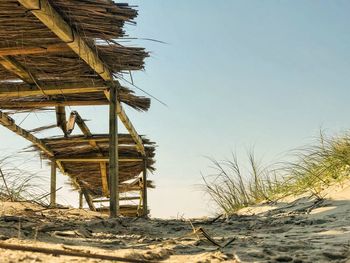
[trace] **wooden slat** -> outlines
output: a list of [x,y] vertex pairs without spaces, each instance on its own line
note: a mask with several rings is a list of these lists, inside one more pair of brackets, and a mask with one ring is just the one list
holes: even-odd
[[[69,83],[71,84],[50,85],[46,85],[41,87],[43,91],[44,91],[46,95],[56,95],[67,94],[84,93],[97,92],[101,91],[106,87],[102,86],[87,85],[83,83]],[[16,88],[10,86],[6,87],[0,87],[0,98],[4,98],[4,97],[8,98],[15,97],[13,98],[32,96],[42,95],[44,93],[35,87],[18,87]]]
[[[82,157],[76,158],[72,157],[74,158],[57,158],[56,160],[60,162],[109,162],[109,158],[107,157]],[[143,160],[144,159],[138,158],[119,158],[119,162],[142,162]]]
[[68,52],[72,52],[71,48],[66,45],[68,44],[63,43],[61,44],[54,44],[45,46],[35,47],[12,47],[0,48],[0,56],[6,56],[25,55],[31,55],[40,54],[51,53]]

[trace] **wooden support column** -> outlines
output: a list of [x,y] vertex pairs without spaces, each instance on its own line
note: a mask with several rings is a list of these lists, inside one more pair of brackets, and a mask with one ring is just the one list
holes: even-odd
[[92,201],[92,199],[89,193],[85,188],[81,188],[81,191],[84,196],[86,201],[88,205],[90,210],[92,211],[96,211],[96,209]]
[[55,160],[51,160],[51,169],[50,186],[50,207],[56,207],[56,174],[57,176],[56,169],[56,164]]
[[79,209],[82,209],[83,207],[83,195],[82,191],[79,191]]
[[117,217],[119,210],[119,191],[118,187],[119,183],[119,178],[118,155],[118,123],[116,107],[117,107],[117,89],[116,85],[111,85],[110,94],[109,119],[109,175],[110,181],[109,179],[110,187],[110,217],[112,218]]
[[143,171],[142,180],[143,184],[142,185],[142,198],[143,216],[146,217],[147,217],[148,213],[147,200],[147,159],[145,158],[143,162]]

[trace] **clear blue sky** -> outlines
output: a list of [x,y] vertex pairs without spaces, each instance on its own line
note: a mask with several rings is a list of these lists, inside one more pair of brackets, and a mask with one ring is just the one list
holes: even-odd
[[[128,26],[128,32],[131,37],[158,39],[168,44],[162,44],[150,41],[136,41],[137,45],[146,47],[151,53],[151,58],[147,59],[145,72],[132,74],[137,85],[167,103],[169,108],[154,101],[149,113],[139,113],[128,109],[128,113],[140,134],[146,134],[159,145],[157,152],[157,172],[151,177],[158,187],[150,193],[151,213],[155,216],[198,216],[210,213],[207,202],[195,185],[201,182],[200,171],[206,173],[210,162],[203,156],[209,156],[221,159],[228,157],[233,149],[243,154],[245,149],[254,145],[258,154],[268,161],[289,149],[306,144],[323,126],[330,134],[348,129],[350,125],[349,103],[350,93],[350,38],[349,1],[222,1],[173,1],[128,1],[139,6],[138,26]],[[90,125],[94,131],[107,131],[107,109],[95,107],[81,111],[88,118],[94,119]],[[9,136],[3,147],[13,145],[22,146],[22,142],[1,128],[1,140]],[[23,124],[29,126],[35,117]]]

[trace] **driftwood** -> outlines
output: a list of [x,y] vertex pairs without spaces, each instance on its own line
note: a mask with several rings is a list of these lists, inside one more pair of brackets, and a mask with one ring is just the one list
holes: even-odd
[[143,262],[148,263],[146,262],[151,262],[153,261],[142,260],[132,259],[121,257],[107,255],[97,254],[93,254],[84,252],[74,251],[55,249],[53,249],[38,247],[19,245],[9,244],[1,242],[0,243],[0,248],[3,249],[14,250],[23,251],[53,255],[71,256],[76,257],[91,258],[105,260],[124,262],[140,263]]

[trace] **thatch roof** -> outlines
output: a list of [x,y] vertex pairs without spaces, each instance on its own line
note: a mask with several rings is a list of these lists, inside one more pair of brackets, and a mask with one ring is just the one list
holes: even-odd
[[[126,23],[134,23],[133,19],[137,16],[137,11],[127,4],[116,3],[111,0],[43,0],[35,2],[28,0],[2,0],[0,4],[0,106],[1,124],[33,143],[36,150],[44,154],[44,158],[58,160],[60,169],[70,176],[73,182],[77,182],[94,196],[104,196],[101,181],[102,171],[101,164],[108,162],[109,142],[107,134],[93,135],[79,116],[79,127],[84,135],[72,136],[67,131],[66,112],[64,106],[95,105],[107,105],[109,101],[109,88],[122,73],[144,69],[144,60],[149,54],[143,48],[121,45],[118,39],[126,37],[123,27]],[[119,163],[120,183],[137,178],[144,168],[143,160],[147,160],[147,168],[153,172],[154,143],[138,135],[119,102],[123,103],[138,111],[147,111],[150,105],[150,99],[136,95],[131,89],[118,85],[118,115],[131,135],[119,135],[119,158],[123,160]],[[2,110],[6,110],[12,113],[52,109],[56,111],[57,125],[64,131],[64,136],[39,139],[20,127]],[[85,162],[89,158],[101,160]],[[64,36],[55,31],[57,27]],[[55,28],[49,26],[55,21]],[[126,189],[125,184],[120,186]]]
[[[102,190],[100,165],[98,160],[101,160],[101,153],[104,158],[108,159],[109,155],[109,134],[96,134],[88,138],[80,135],[67,138],[63,137],[54,137],[43,139],[41,140],[54,152],[56,160],[61,160],[67,174],[81,182],[83,182],[85,187],[90,191],[93,196],[103,196]],[[143,171],[143,162],[144,158],[137,152],[134,142],[129,134],[118,134],[119,167],[119,179],[121,183],[137,178],[139,174]],[[155,144],[144,137],[142,137],[147,154],[147,170],[154,171]],[[98,145],[98,149],[94,149],[89,142],[89,140],[94,140]],[[79,159],[95,159],[98,161],[92,162],[79,161]],[[107,179],[108,177],[108,169],[107,171]]]
[[[71,83],[89,86],[101,86],[101,77],[48,28],[42,23],[30,12],[15,0],[0,1],[0,48],[16,48],[20,49],[37,48],[43,48],[42,52],[37,51],[32,54],[16,54],[9,57],[24,67],[36,79],[31,83],[26,82],[16,83],[22,80],[0,64],[0,93],[3,86],[16,90],[19,86],[44,90],[46,86],[57,83],[61,85]],[[112,74],[117,75],[123,72],[144,69],[144,60],[148,55],[144,48],[123,46],[115,41],[116,39],[125,36],[122,27],[126,22],[132,23],[138,12],[126,4],[117,4],[110,0],[57,0],[49,2],[58,11],[69,25],[85,39],[88,44],[100,57]],[[120,100],[139,110],[148,110],[149,100],[135,96],[129,89],[124,89]],[[41,97],[35,96],[21,97],[20,102],[27,101],[61,101],[63,96],[47,96],[43,93]],[[0,100],[0,108],[5,109],[10,108],[11,101],[18,102],[13,98],[2,98]],[[93,96],[90,94],[82,100],[93,99],[100,94],[103,98],[103,90]],[[63,99],[68,100],[77,99],[75,94],[65,94]],[[2,60],[0,51],[0,62]]]

